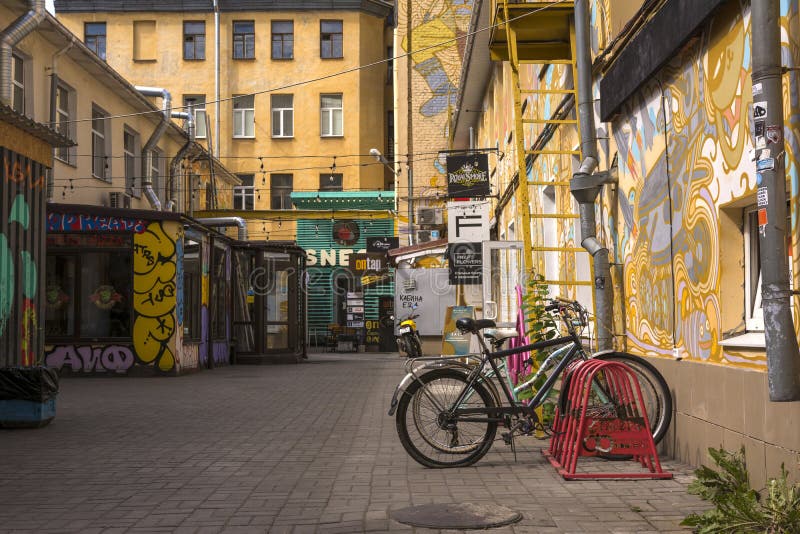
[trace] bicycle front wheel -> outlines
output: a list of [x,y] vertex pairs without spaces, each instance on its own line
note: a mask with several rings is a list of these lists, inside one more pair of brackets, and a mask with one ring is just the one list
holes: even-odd
[[659,371],[650,363],[643,358],[625,353],[616,352],[595,356],[600,360],[620,362],[626,364],[634,371],[639,383],[647,415],[654,441],[657,444],[663,439],[670,425],[672,416],[672,398],[668,385]]
[[396,425],[401,444],[414,460],[426,467],[439,468],[468,466],[476,462],[488,452],[496,435],[497,421],[490,421],[490,414],[473,414],[459,417],[451,414],[455,409],[482,408],[491,408],[496,406],[493,396],[481,383],[473,383],[458,406],[454,405],[467,385],[466,375],[454,369],[437,369],[423,375],[409,386],[399,401],[396,416]]

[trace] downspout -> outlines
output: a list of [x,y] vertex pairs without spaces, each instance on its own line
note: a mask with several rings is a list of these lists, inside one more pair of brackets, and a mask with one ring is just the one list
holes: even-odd
[[[787,257],[785,148],[784,137],[784,118],[782,94],[781,33],[779,2],[756,1],[751,3],[752,53],[752,78],[755,110],[764,110],[753,120],[762,121],[765,131],[778,133],[765,143],[772,155],[767,155],[763,149],[758,150],[756,167],[758,179],[759,237],[762,284],[762,305],[764,321],[769,396],[771,401],[800,401],[800,358],[790,305],[791,295]],[[754,139],[754,147],[762,140]]]
[[154,191],[152,185],[152,163],[154,150],[158,142],[169,125],[171,118],[171,95],[166,89],[153,87],[137,86],[134,88],[146,96],[162,97],[162,118],[145,145],[142,149],[142,158],[144,166],[144,178],[142,183],[142,187],[146,197],[152,208],[157,211],[161,211],[162,207],[157,195]]
[[582,161],[578,171],[574,173],[570,185],[571,192],[579,204],[582,245],[594,258],[593,280],[595,296],[595,311],[599,351],[613,350],[613,290],[610,276],[609,251],[596,238],[596,228],[595,201],[603,184],[612,181],[608,172],[593,174],[598,165],[597,143],[595,126],[589,27],[588,0],[575,0],[576,55],[578,112],[579,116]]
[[203,218],[195,219],[199,222],[211,226],[221,226],[225,227],[236,226],[238,227],[238,240],[243,241],[247,241],[248,237],[247,226],[247,222],[244,218],[231,216],[229,217],[223,217]]
[[196,128],[193,113],[192,106],[188,104],[186,112],[171,112],[171,118],[183,118],[186,122],[186,127],[188,135],[188,140],[171,161],[169,176],[170,181],[167,190],[171,196],[166,207],[166,211],[175,211],[177,202],[174,197],[174,187],[181,163],[195,142]]
[[213,0],[215,32],[215,125],[214,156],[218,158],[220,149],[220,98],[220,16],[218,0]]
[[0,33],[0,102],[10,107],[12,103],[12,66],[13,60],[12,53],[13,47],[34,30],[46,18],[45,0],[29,0],[29,11],[18,18]]

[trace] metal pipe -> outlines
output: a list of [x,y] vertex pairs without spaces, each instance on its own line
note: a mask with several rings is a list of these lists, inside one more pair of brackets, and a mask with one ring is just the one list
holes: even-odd
[[[408,201],[407,199],[408,213],[409,245],[413,245],[414,241],[413,210],[413,170],[410,164],[407,169],[408,181]],[[409,58],[410,61],[410,55]]]
[[221,108],[220,99],[220,44],[221,40],[220,35],[220,14],[218,0],[213,0],[215,28],[215,122],[214,156],[218,158],[220,153],[220,129],[221,119],[220,106]]
[[13,57],[12,53],[13,47],[34,30],[46,18],[45,0],[29,0],[29,11],[19,17],[10,25],[0,32],[0,101],[11,108],[13,96],[12,85],[13,75],[12,71]]
[[[800,401],[800,357],[790,304],[791,296],[786,239],[787,231],[784,120],[782,93],[781,34],[779,2],[755,1],[751,3],[753,108],[756,131],[760,120],[764,130],[778,133],[767,140],[755,138],[753,146],[762,146],[757,155],[759,225],[759,234],[762,286],[762,304],[765,334],[769,396],[771,401]],[[766,154],[764,148],[769,148],[770,155]]]
[[152,185],[152,167],[154,151],[155,147],[170,123],[171,117],[171,97],[170,92],[163,88],[140,86],[134,88],[146,96],[162,97],[162,118],[161,120],[142,149],[142,157],[144,168],[142,187],[146,197],[152,208],[157,211],[161,211],[162,207],[157,195],[154,191]]
[[248,238],[247,223],[244,218],[231,216],[229,217],[201,218],[196,220],[201,223],[211,226],[238,226],[238,239],[245,242]]
[[181,162],[195,142],[196,128],[192,106],[189,104],[186,112],[171,112],[171,118],[183,118],[186,122],[186,128],[188,135],[188,140],[173,158],[170,164],[169,180],[169,185],[168,189],[170,198],[166,206],[167,211],[174,211],[177,206],[177,202],[174,197],[174,186]]
[[575,0],[576,57],[578,110],[580,125],[581,151],[583,160],[578,171],[574,173],[571,183],[571,192],[579,203],[582,245],[594,258],[593,278],[595,298],[595,313],[597,321],[598,350],[613,350],[613,290],[610,277],[609,252],[596,238],[595,201],[602,187],[593,183],[587,183],[598,164],[597,143],[594,116],[594,103],[592,85],[592,73],[589,26],[589,12],[587,0]]

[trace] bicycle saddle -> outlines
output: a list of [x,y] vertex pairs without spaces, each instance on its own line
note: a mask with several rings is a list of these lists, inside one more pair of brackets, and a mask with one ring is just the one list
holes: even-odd
[[499,342],[511,338],[516,338],[519,334],[517,330],[513,328],[487,328],[483,333],[484,337],[490,338]]
[[456,321],[456,327],[460,330],[475,333],[484,328],[492,328],[496,327],[495,321],[488,319],[481,319],[477,320],[470,318],[461,318]]

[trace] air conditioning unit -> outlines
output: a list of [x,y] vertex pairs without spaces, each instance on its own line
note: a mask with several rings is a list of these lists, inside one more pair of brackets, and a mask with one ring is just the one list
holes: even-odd
[[109,192],[109,206],[113,208],[131,208],[131,195],[121,192]]
[[424,225],[439,225],[443,224],[443,213],[441,209],[431,208],[419,208],[417,212],[417,224]]
[[429,242],[433,240],[432,233],[430,230],[416,230],[416,239],[417,243],[425,243]]

